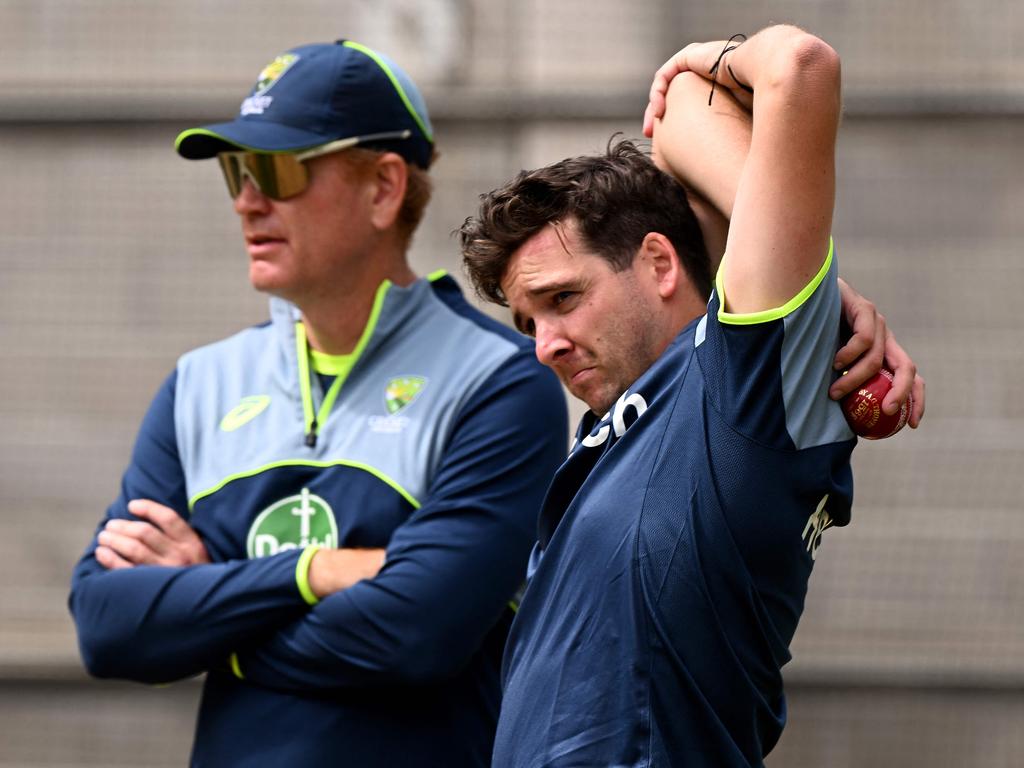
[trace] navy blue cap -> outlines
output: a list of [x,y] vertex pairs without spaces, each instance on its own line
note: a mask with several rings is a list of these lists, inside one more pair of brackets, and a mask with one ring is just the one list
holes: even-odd
[[186,130],[176,138],[176,152],[188,159],[206,159],[225,151],[243,150],[268,153],[301,151],[341,139],[368,137],[408,130],[410,138],[367,142],[365,146],[393,151],[419,167],[429,168],[433,153],[433,132],[422,95],[409,77],[396,64],[378,52],[351,41],[340,40],[335,43],[313,44],[294,48],[281,55],[263,69],[249,96],[242,102],[238,116],[232,121]]

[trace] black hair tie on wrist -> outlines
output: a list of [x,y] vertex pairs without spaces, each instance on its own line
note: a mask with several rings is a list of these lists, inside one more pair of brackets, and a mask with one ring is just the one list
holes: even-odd
[[[712,104],[713,96],[717,82],[717,74],[721,64],[728,53],[738,48],[741,43],[747,41],[747,36],[742,33],[737,33],[730,37],[726,42],[725,46],[712,67],[709,72],[712,79],[712,86],[709,94],[708,107]],[[726,67],[730,75],[734,81],[740,88],[749,93],[753,94],[753,88],[739,81],[735,75],[730,65],[726,61]],[[737,44],[732,44],[737,40],[740,40]]]

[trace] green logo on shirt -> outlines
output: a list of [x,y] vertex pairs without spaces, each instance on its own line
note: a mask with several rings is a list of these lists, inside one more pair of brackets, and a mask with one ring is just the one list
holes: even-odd
[[426,385],[427,379],[421,376],[408,375],[393,378],[387,384],[385,390],[385,403],[389,414],[394,415],[408,406],[420,393]]
[[304,488],[301,493],[276,502],[260,512],[250,528],[247,539],[247,551],[249,558],[254,558],[273,555],[286,550],[318,545],[327,548],[337,548],[338,535],[335,517],[333,511],[326,501]]
[[243,397],[239,404],[226,414],[222,419],[219,426],[222,431],[229,432],[236,430],[250,421],[260,414],[269,406],[271,399],[267,394]]

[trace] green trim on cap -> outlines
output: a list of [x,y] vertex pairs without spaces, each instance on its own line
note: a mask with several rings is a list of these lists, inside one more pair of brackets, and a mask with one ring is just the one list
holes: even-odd
[[798,294],[785,304],[779,307],[752,313],[732,313],[725,311],[725,294],[722,279],[723,266],[721,264],[715,280],[715,287],[720,299],[718,318],[719,322],[734,325],[755,325],[783,318],[797,309],[813,294],[828,272],[833,259],[834,243],[830,236],[828,253],[824,262],[815,276]]
[[318,148],[324,146],[323,142],[316,142],[312,144],[287,149],[275,150],[262,149],[243,144],[229,139],[205,128],[193,128],[180,132],[175,141],[175,150],[180,153],[183,141],[194,136],[198,136],[215,139],[223,142],[242,151],[268,155],[292,154]]
[[315,554],[321,547],[314,545],[306,548],[297,561],[295,574],[297,586],[300,593],[304,600],[310,605],[316,605],[319,601],[319,599],[312,589],[309,583],[309,570],[311,562]]
[[360,52],[371,58],[383,71],[392,83],[407,110],[430,143],[434,141],[432,134],[428,129],[425,123],[412,104],[399,81],[389,66],[377,52],[361,44],[346,40],[342,45]]
[[236,146],[233,142],[229,142],[224,138],[213,132],[203,128],[194,128],[192,129],[187,129],[178,134],[174,143],[174,147],[176,151],[180,152],[181,145],[184,140],[193,136],[203,136],[213,138],[230,144]]

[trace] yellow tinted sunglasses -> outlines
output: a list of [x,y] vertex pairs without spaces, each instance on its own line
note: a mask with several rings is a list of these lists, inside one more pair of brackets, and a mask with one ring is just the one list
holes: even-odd
[[220,152],[217,157],[231,197],[235,199],[241,192],[246,178],[250,179],[255,188],[263,194],[275,200],[284,200],[304,192],[309,182],[309,174],[304,161],[328,154],[344,150],[363,143],[410,138],[411,130],[396,131],[338,140],[304,151],[292,153],[262,153],[246,151]]

